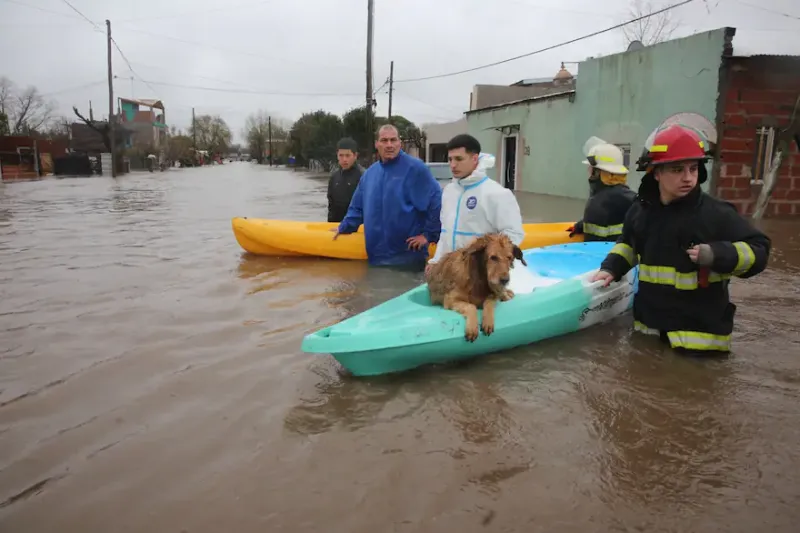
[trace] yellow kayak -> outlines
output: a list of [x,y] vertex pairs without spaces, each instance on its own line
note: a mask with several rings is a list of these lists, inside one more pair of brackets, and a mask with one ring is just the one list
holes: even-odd
[[[232,228],[237,241],[242,248],[248,252],[259,255],[278,256],[311,256],[359,260],[367,260],[363,229],[362,225],[355,234],[341,235],[334,242],[333,231],[339,224],[324,222],[309,222],[237,217],[232,219]],[[578,235],[571,238],[566,231],[574,222],[562,222],[560,223],[532,223],[523,225],[526,235],[520,247],[526,249],[571,242],[581,242],[584,236]],[[429,247],[430,257],[435,253],[435,243]]]

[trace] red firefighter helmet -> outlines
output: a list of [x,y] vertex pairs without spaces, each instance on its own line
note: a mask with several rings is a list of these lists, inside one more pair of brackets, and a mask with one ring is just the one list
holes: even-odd
[[668,163],[691,160],[700,160],[704,162],[708,159],[709,153],[703,139],[694,129],[678,124],[672,124],[658,131],[655,135],[650,146],[645,148],[645,152],[639,162],[640,170],[645,170],[649,167]]

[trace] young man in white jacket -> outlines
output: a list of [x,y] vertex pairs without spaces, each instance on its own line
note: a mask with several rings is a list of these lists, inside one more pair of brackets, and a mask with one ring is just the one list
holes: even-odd
[[447,143],[448,157],[453,179],[446,186],[443,191],[440,217],[441,221],[441,233],[434,257],[430,259],[426,268],[426,275],[431,264],[438,262],[448,253],[467,245],[475,238],[487,233],[500,232],[505,233],[515,245],[519,246],[524,238],[524,233],[520,209],[513,192],[487,176],[486,170],[494,167],[495,161],[494,155],[481,153],[481,147],[478,140],[467,134],[459,134]]

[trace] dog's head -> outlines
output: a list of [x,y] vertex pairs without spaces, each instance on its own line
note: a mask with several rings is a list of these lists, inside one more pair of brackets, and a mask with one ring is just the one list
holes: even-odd
[[523,265],[528,265],[523,258],[521,249],[513,243],[507,235],[500,233],[494,233],[479,237],[468,246],[466,250],[472,257],[481,274],[485,273],[485,278],[493,292],[501,292],[510,281],[510,271],[513,267],[514,260],[519,259]]

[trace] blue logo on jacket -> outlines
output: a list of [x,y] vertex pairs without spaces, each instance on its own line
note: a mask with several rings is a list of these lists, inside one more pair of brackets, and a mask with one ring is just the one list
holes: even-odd
[[477,204],[477,199],[475,196],[471,196],[467,199],[466,204],[467,208],[471,210],[475,208]]

